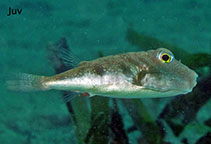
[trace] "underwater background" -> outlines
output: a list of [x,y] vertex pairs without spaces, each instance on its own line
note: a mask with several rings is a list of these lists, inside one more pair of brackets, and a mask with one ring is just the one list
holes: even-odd
[[[211,0],[205,0],[201,1],[195,0],[101,0],[37,0],[31,1],[20,0],[16,1],[0,1],[0,77],[1,81],[0,90],[0,144],[81,144],[85,143],[92,144],[206,144],[211,143],[211,45]],[[143,51],[160,47],[168,48],[174,53],[176,58],[199,74],[198,84],[191,93],[174,97],[163,98],[126,100],[106,98],[98,96],[90,98],[76,97],[66,104],[62,97],[66,92],[55,91],[26,93],[9,91],[5,88],[4,79],[12,72],[16,73],[20,72],[50,76],[68,69],[64,64],[54,57],[62,46],[71,51],[74,64],[82,61],[95,59],[99,57],[127,52]],[[7,16],[9,7],[15,9],[22,9],[21,14]]]

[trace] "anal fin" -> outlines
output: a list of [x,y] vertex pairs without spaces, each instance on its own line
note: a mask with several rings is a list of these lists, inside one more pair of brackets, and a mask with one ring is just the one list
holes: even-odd
[[63,99],[66,103],[69,102],[75,98],[79,95],[79,93],[70,91],[62,91],[63,95]]

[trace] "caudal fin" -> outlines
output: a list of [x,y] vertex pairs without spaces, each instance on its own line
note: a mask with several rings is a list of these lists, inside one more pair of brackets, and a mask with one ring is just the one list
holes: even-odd
[[20,74],[14,74],[11,76],[6,80],[6,84],[9,90],[20,91],[25,91],[25,92],[29,91],[33,91],[48,90],[48,89],[47,85],[46,87],[44,82],[46,78],[45,76],[30,75],[32,74],[18,73]]

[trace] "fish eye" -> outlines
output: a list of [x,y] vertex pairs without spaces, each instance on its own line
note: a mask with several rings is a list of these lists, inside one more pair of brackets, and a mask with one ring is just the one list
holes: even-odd
[[167,63],[169,63],[173,61],[174,58],[173,55],[167,54],[169,53],[162,52],[159,54],[159,58],[162,62]]

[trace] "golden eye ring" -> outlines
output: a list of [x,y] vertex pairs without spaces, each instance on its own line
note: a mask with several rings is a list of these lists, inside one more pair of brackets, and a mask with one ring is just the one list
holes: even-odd
[[161,52],[159,55],[159,59],[164,63],[171,63],[172,62],[174,58],[173,55],[167,54],[169,53]]

